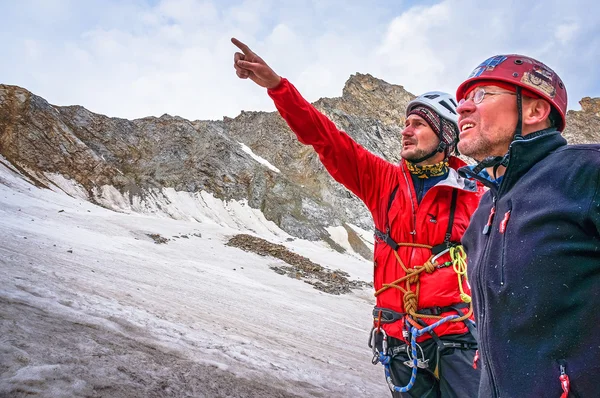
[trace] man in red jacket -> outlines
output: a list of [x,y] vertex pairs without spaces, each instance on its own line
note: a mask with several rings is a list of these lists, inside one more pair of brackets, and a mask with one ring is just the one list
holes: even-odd
[[263,60],[237,39],[231,41],[242,51],[234,54],[234,67],[239,78],[251,80],[265,88],[282,116],[303,144],[312,145],[331,176],[360,198],[371,212],[375,224],[374,275],[377,303],[373,312],[374,322],[370,343],[374,352],[373,362],[382,361],[386,370],[386,378],[394,397],[476,397],[479,383],[479,370],[473,368],[476,344],[469,285],[465,282],[466,264],[460,241],[482,193],[480,186],[459,176],[455,170],[465,163],[451,155],[455,150],[458,134],[456,102],[450,95],[438,92],[427,93],[411,101],[407,109],[405,128],[402,133],[402,162],[398,165],[390,163],[371,153],[354,141],[303,98],[288,80],[277,75]]

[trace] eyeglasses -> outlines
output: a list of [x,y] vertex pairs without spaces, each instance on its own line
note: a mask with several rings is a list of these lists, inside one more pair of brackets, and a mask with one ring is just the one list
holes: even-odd
[[474,89],[469,97],[461,99],[459,102],[459,106],[465,103],[466,101],[471,100],[476,104],[480,104],[484,99],[486,95],[501,95],[503,94],[516,95],[516,93],[510,92],[490,92],[486,91],[484,87],[478,87]]

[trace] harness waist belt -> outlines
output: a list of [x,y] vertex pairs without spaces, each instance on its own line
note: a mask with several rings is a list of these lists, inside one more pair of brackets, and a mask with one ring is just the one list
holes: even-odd
[[[442,340],[441,345],[438,345],[438,350],[448,349],[451,348],[465,350],[473,350],[478,348],[478,344],[476,343],[457,342],[447,341]],[[410,344],[402,343],[401,344],[388,347],[388,354],[393,357],[401,354],[406,353],[406,349],[410,347]]]
[[[394,311],[393,310],[381,307],[374,307],[373,312],[373,316],[374,320],[382,323],[383,324],[392,323],[402,319],[407,313],[402,313]],[[381,314],[381,319],[380,317]]]
[[418,314],[427,315],[434,315],[438,316],[445,312],[454,311],[465,308],[468,308],[470,304],[468,303],[462,302],[450,306],[446,306],[442,307],[436,306],[420,309],[416,311]]
[[460,242],[443,242],[442,244],[436,245],[431,248],[431,251],[433,255],[437,255],[444,251],[444,250],[449,249],[452,247],[460,246]]
[[[387,308],[379,307],[374,307],[373,311],[373,315],[374,321],[379,321],[383,324],[392,323],[402,319],[407,313],[397,312]],[[418,314],[427,315],[433,315],[438,316],[445,312],[454,311],[465,308],[469,308],[469,304],[462,302],[450,306],[440,307],[438,306],[423,308],[416,311]],[[381,319],[379,318],[381,313]]]

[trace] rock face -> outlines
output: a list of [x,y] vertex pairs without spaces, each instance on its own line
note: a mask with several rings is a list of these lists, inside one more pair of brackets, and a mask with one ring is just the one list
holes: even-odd
[[[261,210],[267,218],[292,235],[309,239],[330,239],[325,227],[344,226],[351,236],[350,223],[369,231],[373,227],[370,215],[362,203],[327,174],[311,147],[302,145],[277,113],[243,112],[236,118],[219,121],[192,121],[167,115],[131,120],[112,118],[91,112],[80,106],[57,107],[24,89],[14,86],[0,85],[0,154],[37,186],[48,187],[55,183],[52,176],[61,175],[80,184],[91,201],[102,204],[103,186],[112,186],[132,200],[165,187],[187,192],[206,191],[223,200],[247,200],[250,206]],[[368,74],[355,74],[347,80],[341,98],[322,98],[314,105],[333,120],[336,125],[373,153],[392,162],[399,162],[400,134],[404,121],[404,109],[414,96],[401,86],[389,84]],[[581,100],[582,111],[568,111],[568,127],[564,134],[571,143],[600,142],[600,98],[585,98]],[[360,239],[352,239],[354,250],[369,258],[369,250],[360,246]],[[258,155],[269,163],[256,161]]]
[[573,144],[600,143],[600,98],[595,98],[585,97],[579,102],[582,109],[581,111],[568,111],[567,116],[567,126],[563,134],[569,143]]
[[328,293],[338,295],[348,293],[353,289],[358,289],[367,287],[372,288],[373,284],[355,280],[349,280],[350,274],[338,269],[333,271],[313,262],[305,257],[289,251],[284,245],[274,244],[261,238],[245,234],[238,234],[229,240],[226,245],[240,248],[242,250],[256,253],[262,256],[269,256],[280,259],[290,265],[287,266],[278,266],[272,265],[269,267],[276,272],[283,275],[287,275],[292,278],[301,280],[311,285],[316,289]]

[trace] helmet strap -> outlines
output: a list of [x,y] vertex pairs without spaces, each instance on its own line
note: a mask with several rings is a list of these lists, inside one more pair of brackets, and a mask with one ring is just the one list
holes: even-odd
[[407,159],[406,161],[416,165],[417,164],[422,162],[432,157],[438,153],[442,153],[446,150],[447,144],[440,140],[440,142],[435,150],[424,156],[420,158],[413,160],[409,160]]
[[515,141],[523,139],[522,132],[522,122],[523,116],[522,118],[523,113],[522,106],[522,90],[520,86],[516,86],[516,96],[517,106],[518,118],[516,127],[514,133],[513,137],[513,141]]
[[[473,168],[473,173],[476,175],[480,173],[484,168],[493,167],[493,175],[494,179],[497,179],[497,171],[500,166],[508,167],[509,159],[509,151],[503,156],[490,156],[485,158]],[[520,86],[516,86],[516,95],[518,118],[513,137],[513,142],[516,141],[523,140],[522,131],[522,121],[523,117],[522,102],[522,91]]]

